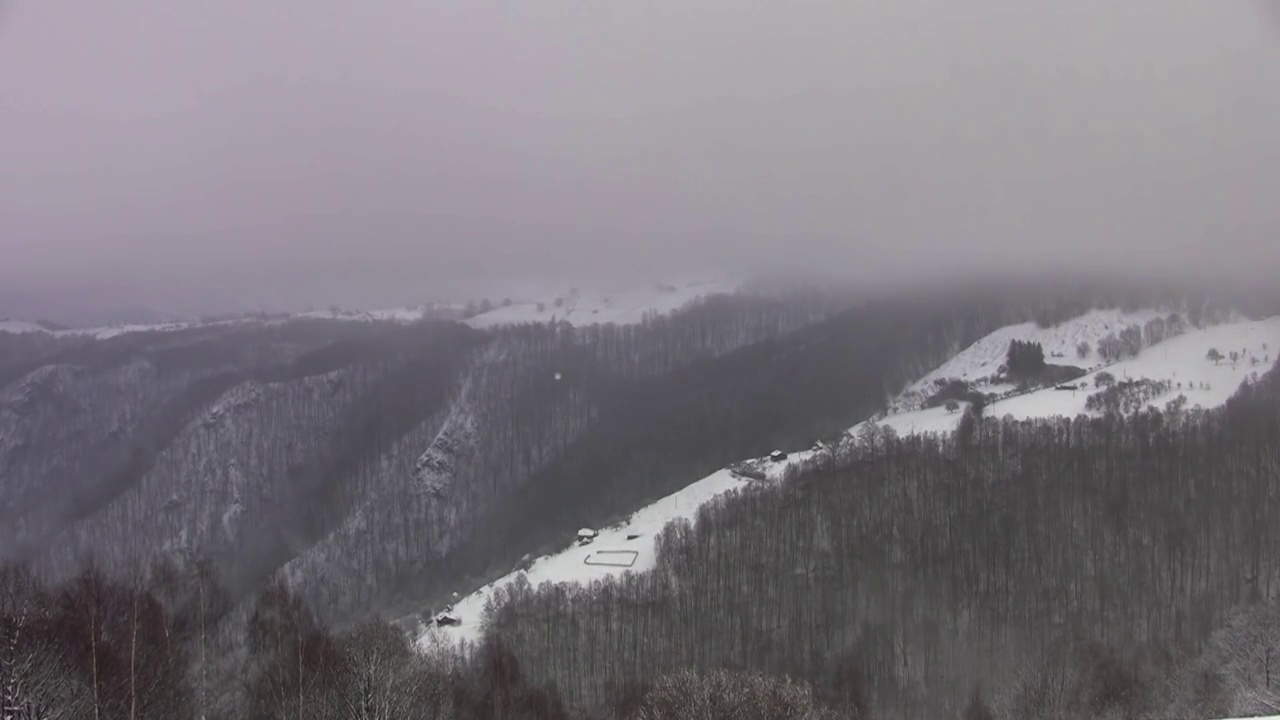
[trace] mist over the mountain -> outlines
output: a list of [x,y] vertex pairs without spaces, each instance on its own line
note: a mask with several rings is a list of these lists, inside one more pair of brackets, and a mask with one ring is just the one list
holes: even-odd
[[1280,4],[1197,0],[695,2],[222,0],[0,1],[0,715],[7,720],[779,720],[1154,720],[1258,717],[1280,710],[1280,281]]
[[518,283],[646,283],[672,274],[820,269],[885,284],[975,272],[1124,268],[1138,276],[1259,277],[1280,260],[1280,135],[1280,21],[1270,3],[1145,0],[1033,4],[1017,1],[756,4],[726,2],[588,5],[562,0],[523,6],[497,2],[249,2],[44,2],[6,4],[0,20],[0,122],[6,135],[0,187],[0,314],[30,316],[41,304],[63,317],[97,308],[138,306],[174,314],[330,305],[373,307],[502,294]]

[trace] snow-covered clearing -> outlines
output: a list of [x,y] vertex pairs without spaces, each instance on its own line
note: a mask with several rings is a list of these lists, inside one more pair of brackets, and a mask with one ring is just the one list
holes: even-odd
[[[1170,389],[1148,400],[1144,406],[1162,408],[1170,401],[1185,395],[1187,408],[1212,408],[1224,404],[1245,381],[1268,372],[1275,362],[1280,344],[1280,317],[1257,321],[1239,321],[1186,332],[1144,349],[1136,356],[1107,366],[1091,365],[1094,369],[1082,378],[1066,384],[1077,386],[1073,391],[1047,388],[993,402],[985,409],[986,416],[1020,419],[1101,414],[1085,409],[1088,396],[1098,391],[1097,376],[1108,372],[1116,381],[1145,380],[1170,383]],[[1089,337],[1105,335],[1145,317],[1159,317],[1157,312],[1120,315],[1111,311],[1095,311],[1056,328],[1042,329],[1029,324],[1001,328],[925,377],[930,378],[984,378],[995,372],[1004,355],[994,355],[994,349],[1002,344],[1006,351],[1011,340],[1027,338],[1013,330],[1042,333],[1031,337],[1052,338],[1063,347],[1079,337],[1093,344]],[[963,412],[948,413],[942,407],[893,413],[874,420],[879,425],[891,427],[900,435],[928,432],[952,432]],[[1227,358],[1216,363],[1207,358],[1210,349],[1216,349]],[[1004,387],[979,385],[980,391],[996,391]],[[925,387],[918,381],[907,392]],[[1232,352],[1239,353],[1237,362],[1229,360]],[[856,434],[864,424],[859,424],[850,431]],[[1052,346],[1044,346],[1047,357]],[[1070,364],[1070,359],[1058,361]]]
[[[1127,327],[1141,327],[1152,320],[1168,316],[1168,313],[1155,310],[1143,310],[1127,312],[1116,309],[1096,309],[1050,328],[1043,328],[1032,322],[1003,327],[991,333],[963,350],[946,362],[911,385],[907,391],[926,391],[937,379],[952,378],[974,381],[995,375],[1004,361],[1011,341],[1016,339],[1042,344],[1047,363],[1066,364],[1089,368],[1103,363],[1097,351],[1098,341],[1111,334],[1117,335]],[[1081,343],[1088,343],[1090,352],[1082,359],[1076,350]]]
[[[1086,411],[1085,405],[1088,395],[1097,391],[1096,378],[1103,372],[1109,373],[1118,381],[1143,379],[1169,382],[1173,386],[1169,391],[1151,399],[1146,406],[1159,408],[1181,395],[1187,397],[1187,407],[1213,408],[1224,404],[1247,379],[1267,373],[1275,362],[1277,349],[1280,345],[1280,317],[1259,321],[1236,322],[1188,332],[1148,348],[1137,356],[1095,371],[1072,383],[1082,389],[1066,392],[1051,388],[997,402],[987,408],[987,413],[994,417],[1012,416],[1016,419],[1086,414],[1097,415]],[[1240,353],[1240,359],[1234,363],[1227,359],[1216,363],[1206,358],[1210,349],[1216,349],[1227,357],[1232,351]]]
[[[620,575],[625,572],[643,572],[656,566],[655,537],[670,521],[683,518],[692,520],[701,506],[718,495],[749,485],[749,481],[724,468],[636,512],[626,521],[613,527],[600,529],[598,537],[588,545],[571,545],[561,552],[537,559],[524,573],[528,581],[535,587],[545,582],[567,582],[588,583],[596,579]],[[475,641],[480,638],[483,609],[493,590],[517,579],[518,571],[500,578],[458,601],[453,608],[461,623],[455,626],[426,628],[419,642],[426,644],[438,639]],[[619,551],[634,553],[633,560],[629,566],[614,561]],[[598,563],[586,562],[594,556]],[[639,536],[628,541],[630,535]],[[566,535],[566,543],[573,539]]]
[[474,328],[485,328],[509,324],[558,322],[563,321],[575,326],[598,324],[633,324],[641,322],[647,314],[663,315],[675,312],[700,298],[716,294],[735,292],[741,286],[737,281],[688,282],[679,286],[659,283],[650,287],[616,292],[598,291],[567,292],[539,299],[519,302],[472,317],[465,322]]
[[877,425],[892,428],[898,436],[930,433],[930,434],[954,432],[967,403],[959,403],[959,409],[953,412],[947,410],[943,407],[938,407],[894,413],[873,421],[865,421],[854,426],[849,432],[856,436],[869,423],[873,422]]

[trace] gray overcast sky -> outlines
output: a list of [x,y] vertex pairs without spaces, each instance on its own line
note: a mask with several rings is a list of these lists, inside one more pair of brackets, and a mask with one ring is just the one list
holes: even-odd
[[1107,262],[1155,271],[1257,269],[1280,259],[1280,5],[1276,0],[966,0],[655,0],[628,3],[575,0],[217,0],[0,0],[0,295],[187,304],[403,303],[487,289],[512,277],[606,279],[688,269],[811,266],[878,278],[933,269],[1085,267]]

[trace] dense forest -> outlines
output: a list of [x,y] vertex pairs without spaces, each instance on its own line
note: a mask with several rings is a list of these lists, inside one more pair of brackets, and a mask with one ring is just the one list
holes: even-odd
[[[1275,390],[1266,378],[1218,413],[1184,410],[1030,424],[967,416],[956,438],[900,438],[873,428],[777,488],[763,485],[707,507],[695,525],[672,525],[659,538],[659,571],[589,587],[517,587],[491,610],[489,638],[478,648],[415,654],[395,626],[374,619],[426,610],[513,568],[523,555],[559,548],[578,526],[601,526],[732,461],[835,436],[878,410],[906,384],[994,328],[1031,319],[1048,326],[1100,303],[1097,288],[979,284],[856,298],[808,295],[716,297],[634,326],[533,324],[478,331],[450,321],[410,325],[300,321],[233,324],[95,340],[41,336],[0,337],[0,551],[23,568],[4,574],[0,678],[7,699],[49,709],[29,717],[669,717],[688,704],[739,717],[775,717],[784,705],[796,717],[906,716],[993,712],[1002,717],[1059,716],[1093,702],[1127,715],[1244,704],[1257,664],[1239,658],[1241,644],[1272,652],[1253,637],[1274,580],[1274,539],[1266,527],[1276,463]],[[1161,297],[1195,324],[1224,318],[1224,306],[1126,290],[1103,298],[1136,307]],[[1099,387],[1102,410],[1131,410],[1145,389]],[[1113,698],[1086,666],[1134,681]]]
[[385,323],[269,320],[218,324],[172,332],[134,333],[101,340],[33,334],[0,336],[0,552],[9,560],[29,560],[51,580],[70,578],[89,561],[114,578],[161,557],[180,563],[207,556],[237,597],[248,596],[280,570],[327,621],[356,621],[377,609],[394,615],[414,611],[511,569],[521,556],[554,546],[581,525],[600,525],[730,462],[837,432],[876,411],[907,382],[995,327],[1032,318],[1048,322],[1083,311],[1093,298],[1077,289],[980,285],[860,298],[798,290],[710,297],[678,313],[631,326],[530,324],[477,331],[450,321],[398,326]]
[[[896,437],[890,432],[871,433],[778,486],[762,485],[704,507],[695,524],[671,524],[658,539],[658,570],[582,587],[513,585],[489,610],[489,633],[508,642],[536,678],[556,683],[572,701],[603,708],[619,683],[656,678],[683,669],[737,668],[825,683],[833,672],[856,675],[862,704],[887,717],[957,716],[982,682],[990,702],[1006,717],[1093,717],[1112,710],[1125,717],[1195,717],[1195,708],[1243,711],[1267,710],[1240,689],[1270,669],[1272,646],[1261,647],[1257,666],[1240,659],[1230,668],[1193,662],[1199,653],[1233,653],[1211,642],[1234,608],[1272,600],[1280,586],[1280,535],[1271,529],[1280,504],[1280,386],[1273,374],[1241,392],[1223,411],[1146,411],[1136,415],[1033,421],[969,418],[956,437]],[[1108,695],[1075,676],[1100,663],[1127,684]]]
[[0,571],[0,700],[13,718],[404,718],[476,720],[594,718],[755,720],[895,717],[1030,718],[1202,718],[1265,711],[1280,703],[1274,663],[1280,645],[1279,536],[1270,530],[1280,458],[1280,383],[1272,373],[1242,390],[1225,409],[1039,422],[970,418],[954,438],[899,437],[872,429],[775,486],[763,484],[705,507],[695,523],[672,524],[658,539],[658,569],[585,587],[515,585],[488,609],[486,638],[476,647],[410,646],[406,636],[383,621],[367,620],[335,633],[279,578],[244,603],[233,599],[209,563],[156,563],[126,580],[113,580],[92,568],[53,587],[19,567]]

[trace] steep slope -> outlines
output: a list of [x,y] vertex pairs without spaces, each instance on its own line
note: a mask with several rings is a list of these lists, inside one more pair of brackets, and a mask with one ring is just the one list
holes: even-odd
[[[34,333],[0,335],[0,546],[9,559],[30,559],[55,578],[74,572],[89,558],[113,574],[163,559],[184,564],[201,555],[213,558],[233,594],[248,593],[279,568],[328,619],[349,619],[419,598],[446,578],[475,577],[507,549],[492,523],[520,506],[523,493],[556,500],[563,513],[610,513],[587,498],[561,495],[562,483],[585,483],[590,469],[580,462],[588,434],[625,437],[634,418],[627,405],[645,397],[647,422],[653,422],[688,398],[675,387],[679,373],[811,323],[821,309],[764,298],[724,296],[638,326],[520,325],[479,332],[458,323],[366,323],[313,320],[220,323],[162,332],[129,332],[102,339]],[[520,532],[542,533],[564,518],[522,517]],[[634,457],[664,455],[663,436],[649,436]],[[628,492],[660,494],[664,478],[640,478]],[[670,460],[688,469],[701,452],[686,452]],[[771,363],[775,354],[765,353],[747,363]],[[744,443],[739,433],[724,442]]]
[[[1098,368],[1064,390],[1052,387],[1001,399],[987,406],[988,416],[1021,419],[1081,415],[1100,416],[1106,408],[1087,408],[1099,376],[1108,373],[1118,379],[1120,394],[1126,394],[1126,382],[1134,382],[1133,396],[1140,383],[1153,383],[1156,388],[1122,409],[1161,407],[1176,399],[1179,407],[1208,408],[1220,406],[1244,384],[1270,368],[1280,344],[1280,317],[1259,321],[1240,321],[1204,328],[1193,328],[1167,339],[1163,333],[1135,357],[1109,363],[1093,349],[1102,339],[1119,335],[1127,328],[1146,328],[1151,322],[1179,324],[1170,313],[1153,309],[1136,311],[1094,310],[1047,328],[1028,322],[1002,327],[981,338],[912,384],[893,404],[896,408],[922,403],[925,390],[939,379],[957,377],[973,380],[979,389],[1013,391],[988,380],[997,374],[1012,340],[1042,342],[1047,356],[1076,353],[1082,342],[1092,347],[1084,359]],[[485,604],[498,590],[524,580],[535,586],[545,582],[582,583],[652,568],[655,554],[652,538],[667,522],[695,517],[700,506],[729,491],[749,486],[750,477],[724,468],[637,511],[625,521],[609,526],[592,545],[570,547],[522,563],[524,567],[493,581],[455,602],[454,613],[461,624],[439,628],[432,627],[430,613],[418,628],[420,643],[479,639]],[[951,433],[958,427],[966,402],[957,411],[941,406],[888,413],[854,425],[846,434],[852,441],[874,444],[886,428],[898,436]],[[777,482],[789,467],[798,467],[827,452],[820,448],[791,453],[783,463],[773,463],[764,458],[747,463],[759,480]],[[1211,348],[1238,353],[1238,360],[1214,362],[1206,357]],[[588,563],[602,554],[623,557],[630,562],[613,565]]]
[[441,642],[478,642],[482,636],[484,611],[496,591],[510,587],[513,583],[526,581],[534,587],[546,582],[588,584],[595,580],[654,569],[657,550],[653,541],[668,523],[682,518],[692,520],[705,503],[730,491],[747,486],[751,481],[725,468],[639,510],[620,523],[598,530],[598,536],[589,544],[573,544],[558,552],[523,562],[523,567],[487,584],[453,603],[450,613],[459,624],[437,627],[430,612],[415,623],[419,646],[426,648]]
[[[856,445],[787,483],[769,484],[705,505],[694,524],[678,522],[663,529],[655,572],[598,578],[588,586],[511,584],[496,597],[491,629],[537,681],[552,679],[566,696],[596,709],[616,698],[616,678],[654,678],[678,668],[736,667],[821,681],[858,676],[877,717],[956,717],[979,681],[1000,690],[1010,717],[1073,716],[1066,708],[1091,707],[1090,717],[1187,717],[1159,712],[1160,689],[1142,684],[1183,652],[1194,652],[1221,624],[1231,608],[1270,591],[1280,577],[1280,537],[1270,520],[1278,509],[1273,483],[1280,465],[1280,380],[1273,373],[1247,385],[1220,410],[1038,419],[1020,424],[988,416],[966,437],[907,436]],[[1099,693],[1090,676],[1137,678],[1132,693]],[[1071,675],[1069,696],[1047,697],[1037,689]]]
[[[56,574],[71,572],[89,555],[110,571],[148,562],[155,553],[210,555],[222,561],[228,583],[240,586],[269,571],[320,535],[344,512],[347,488],[368,456],[440,407],[470,343],[463,327],[420,328],[398,336],[377,336],[376,330],[333,326],[243,330],[214,335],[127,336],[107,343],[128,343],[100,357],[104,371],[71,364],[38,371],[13,387],[25,394],[35,378],[59,379],[62,406],[50,400],[26,407],[11,399],[0,416],[13,419],[13,430],[3,434],[20,444],[10,448],[5,495],[34,486],[24,513],[10,518],[15,548],[25,548]],[[66,452],[102,447],[97,454]]]

